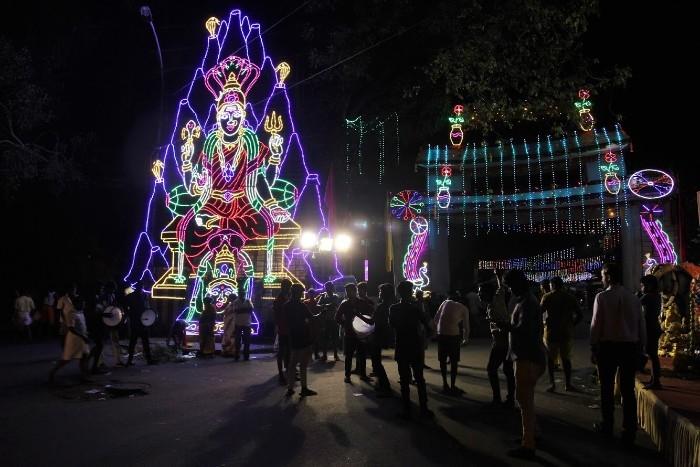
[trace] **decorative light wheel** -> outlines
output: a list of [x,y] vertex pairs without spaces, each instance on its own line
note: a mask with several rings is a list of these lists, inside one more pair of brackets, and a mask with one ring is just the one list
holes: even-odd
[[645,199],[659,199],[668,196],[673,190],[675,184],[673,178],[668,174],[660,170],[652,169],[644,169],[631,174],[628,181],[628,186],[631,192],[638,197]]
[[424,206],[423,196],[417,191],[413,190],[402,190],[391,198],[390,203],[391,214],[398,219],[405,221],[411,221],[417,216],[421,214]]
[[411,232],[415,235],[420,235],[425,234],[428,230],[428,222],[423,216],[418,216],[410,221],[409,225]]

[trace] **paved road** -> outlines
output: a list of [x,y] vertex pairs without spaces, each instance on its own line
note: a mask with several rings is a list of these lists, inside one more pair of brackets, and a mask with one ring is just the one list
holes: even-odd
[[[220,358],[117,369],[88,385],[79,385],[77,366],[67,367],[54,388],[44,382],[57,352],[56,342],[2,347],[0,358],[0,439],[2,465],[87,465],[91,466],[144,465],[152,466],[289,465],[327,466],[344,465],[395,466],[447,465],[477,466],[535,465],[600,466],[652,466],[663,465],[646,435],[641,431],[636,452],[624,451],[620,446],[602,444],[590,430],[591,424],[599,418],[599,410],[588,407],[595,403],[584,341],[577,342],[576,380],[585,390],[580,394],[546,394],[546,378],[541,379],[537,389],[536,401],[541,437],[538,462],[515,462],[505,455],[519,437],[519,413],[489,408],[490,391],[484,368],[488,351],[488,340],[478,340],[463,348],[458,385],[467,391],[461,399],[442,395],[439,371],[425,370],[431,407],[437,415],[434,421],[404,421],[396,416],[400,407],[399,399],[376,399],[370,386],[355,379],[353,386],[343,383],[342,364],[312,363],[309,385],[320,393],[317,397],[285,399],[284,389],[277,385],[274,356],[262,353],[247,363]],[[148,395],[119,398],[103,398],[99,392],[108,384],[133,383],[148,389]],[[387,350],[384,361],[394,388],[398,390],[396,366]],[[437,369],[435,348],[428,351],[427,364]]]

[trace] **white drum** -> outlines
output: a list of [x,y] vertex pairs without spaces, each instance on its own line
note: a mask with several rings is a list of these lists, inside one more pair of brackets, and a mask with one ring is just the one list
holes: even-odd
[[140,319],[142,325],[148,327],[154,324],[157,318],[157,315],[155,311],[151,309],[147,309],[142,312]]
[[369,338],[373,333],[375,329],[375,324],[369,324],[364,321],[358,317],[355,317],[352,324],[354,330],[357,336],[360,340],[364,340]]
[[102,314],[102,318],[103,322],[106,326],[113,327],[118,326],[122,321],[124,317],[124,313],[119,307],[115,306],[108,306]]

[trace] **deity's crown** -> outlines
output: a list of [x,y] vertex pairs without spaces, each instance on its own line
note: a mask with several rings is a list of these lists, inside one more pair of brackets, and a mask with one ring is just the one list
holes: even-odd
[[244,105],[247,94],[258,79],[260,75],[260,68],[248,60],[237,56],[229,56],[220,62],[206,73],[204,79],[205,85],[211,94],[216,98],[219,103],[236,102],[240,101]]
[[235,258],[228,246],[229,245],[224,244],[218,252],[217,252],[215,260],[215,267],[218,268],[221,264],[226,263],[235,264]]

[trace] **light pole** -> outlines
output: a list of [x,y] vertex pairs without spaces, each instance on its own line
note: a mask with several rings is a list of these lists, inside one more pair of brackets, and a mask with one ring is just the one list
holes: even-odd
[[158,127],[156,147],[159,148],[161,144],[161,140],[162,122],[164,102],[164,71],[162,53],[157,33],[154,24],[151,10],[149,6],[144,5],[140,7],[140,15],[146,20],[150,26],[156,45],[159,62],[160,72],[160,105],[158,119]]

